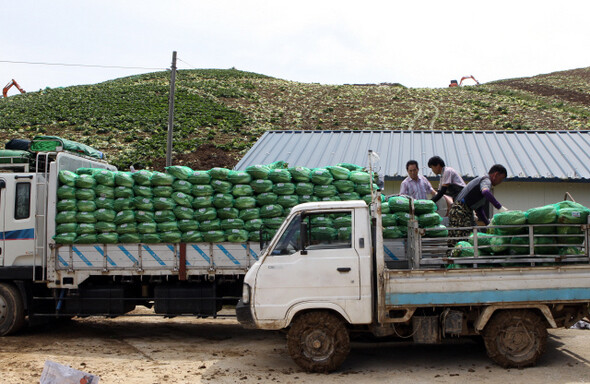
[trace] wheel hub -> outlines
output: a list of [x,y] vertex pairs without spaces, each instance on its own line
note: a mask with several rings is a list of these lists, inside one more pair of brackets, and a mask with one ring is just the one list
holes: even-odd
[[502,344],[506,352],[512,355],[516,355],[527,352],[534,347],[534,338],[528,332],[525,326],[514,326],[506,329],[502,336]]
[[316,361],[319,361],[327,359],[333,354],[334,350],[334,346],[330,337],[324,331],[320,330],[315,330],[310,332],[305,336],[303,345],[304,343],[305,354],[307,357]]
[[0,322],[1,322],[6,318],[7,314],[7,303],[5,299],[1,296],[0,297]]

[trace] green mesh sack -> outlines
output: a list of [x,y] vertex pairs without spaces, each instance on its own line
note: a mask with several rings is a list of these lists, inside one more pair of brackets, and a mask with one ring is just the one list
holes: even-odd
[[155,171],[152,175],[150,182],[152,186],[171,186],[175,179],[171,174]]
[[83,234],[92,234],[96,233],[95,224],[91,223],[82,223],[77,225],[76,232],[78,235]]
[[331,197],[335,196],[339,193],[334,185],[315,185],[314,188],[314,195],[318,196],[319,197]]
[[207,220],[212,220],[216,218],[217,218],[217,211],[216,209],[211,207],[206,207],[208,208],[200,208],[196,210],[194,215],[194,219],[200,222]]
[[210,231],[202,232],[203,238],[205,242],[210,242],[214,243],[223,242],[226,240],[225,233],[224,231],[218,230],[213,230],[215,231]]
[[79,175],[84,175],[82,174],[88,175],[92,175],[96,172],[100,170],[100,169],[97,168],[81,167],[77,169],[76,172]]
[[239,213],[238,218],[245,221],[256,219],[260,218],[260,209],[258,208],[248,208],[246,209],[240,210]]
[[91,244],[98,243],[97,235],[95,234],[79,234],[74,241],[74,244]]
[[275,217],[273,218],[267,218],[263,219],[264,226],[267,228],[278,229],[282,224],[285,218],[281,217]]
[[405,237],[399,227],[394,225],[395,226],[391,226],[383,227],[383,238],[388,239],[393,239]]
[[333,182],[333,184],[337,189],[339,193],[347,193],[354,192],[355,190],[355,183],[349,180],[337,180]]
[[192,189],[192,195],[196,197],[205,196],[212,196],[215,192],[212,186],[210,185],[194,185]]
[[151,186],[151,178],[153,174],[151,171],[145,170],[141,170],[131,174],[132,177],[135,185],[150,186]]
[[262,193],[256,196],[256,200],[258,205],[262,206],[276,203],[278,197],[275,193],[269,192],[265,192],[267,193]]
[[193,174],[193,170],[189,167],[185,166],[167,166],[169,167],[165,167],[166,172],[171,175],[175,178],[177,179],[186,181]]
[[151,211],[137,210],[135,212],[135,218],[136,222],[154,222],[155,218],[154,212]]
[[296,195],[279,195],[277,199],[277,204],[282,206],[284,208],[289,208],[293,207],[298,204],[299,204],[299,197]]
[[157,197],[152,200],[153,204],[153,210],[171,210],[175,208],[177,204],[176,203],[172,198],[166,197]]
[[74,232],[70,233],[63,233],[57,234],[53,237],[54,241],[58,244],[74,244],[75,238],[76,240],[77,234]]
[[292,176],[291,178],[291,173],[286,169],[271,169],[268,175],[268,179],[272,181],[274,183],[287,183],[291,182]]
[[249,166],[246,168],[246,172],[251,175],[252,179],[268,179],[268,174],[270,173],[270,169],[268,166],[264,165],[252,165],[254,166]]
[[350,180],[356,184],[367,184],[371,183],[371,178],[369,174],[369,173],[362,171],[351,171],[349,179]]
[[177,221],[169,221],[167,222],[161,222],[156,224],[157,226],[158,232],[164,232],[179,231],[178,225]]
[[490,240],[491,249],[490,247],[491,252],[492,252],[497,255],[501,254],[505,254],[509,250],[510,246],[511,237],[492,237]]
[[273,170],[274,169],[287,169],[288,167],[288,163],[280,160],[281,161],[276,161],[269,164],[268,165],[269,169]]
[[94,216],[96,217],[97,221],[101,221],[110,222],[114,221],[115,215],[116,217],[116,213],[114,210],[101,208],[102,209],[99,209],[94,212]]
[[[579,235],[583,234],[581,227],[575,226],[559,226],[555,229],[558,235]],[[584,236],[557,236],[557,243],[562,244],[582,244],[584,240]]]
[[263,220],[258,218],[259,219],[254,219],[246,221],[245,220],[244,229],[250,232],[258,232],[263,224]]
[[260,217],[263,218],[269,218],[282,216],[284,215],[284,211],[283,207],[277,204],[269,204],[261,207],[260,212]]
[[[490,254],[491,252],[491,248],[489,247],[491,244],[491,239],[497,236],[491,234],[485,233],[479,233],[478,231],[477,238],[479,253],[482,254]],[[472,246],[476,243],[475,242],[473,234],[471,234],[467,240]]]
[[136,233],[131,233],[133,234],[127,234],[119,235],[119,242],[122,243],[128,243],[126,244],[133,243],[139,243],[141,242],[141,238],[140,234]]
[[65,211],[73,211],[77,210],[77,200],[73,199],[61,199],[63,200],[59,200],[56,204],[56,208],[58,212]]
[[368,194],[369,195],[365,195],[361,196],[361,200],[365,201],[366,204],[369,205],[371,204],[373,199],[372,195]]
[[[526,217],[523,211],[516,210],[514,211],[495,213],[491,221],[491,225],[517,225],[526,223]],[[517,234],[525,232],[528,229],[525,227],[510,227],[508,228],[495,228],[494,232],[500,235],[506,235]]]
[[232,191],[233,196],[237,197],[250,196],[254,195],[254,191],[252,187],[250,185],[246,184],[237,184],[233,186]]
[[135,222],[135,212],[132,210],[124,210],[117,212],[117,213],[113,222],[118,225],[126,223],[130,223]]
[[342,201],[357,200],[361,199],[360,195],[358,193],[354,192],[344,192],[346,193],[341,193],[338,195]]
[[327,185],[332,183],[333,182],[333,178],[330,172],[325,168],[314,168],[311,173],[311,182],[318,185]]
[[337,239],[338,230],[332,227],[318,227],[311,227],[311,239],[317,241],[329,241]]
[[[152,193],[154,197],[171,197],[172,194],[175,190],[170,186],[156,186],[152,188]],[[189,194],[191,193],[192,189],[192,187],[190,192],[189,190]]]
[[76,215],[76,222],[81,223],[94,223],[97,221],[95,217],[93,212],[77,212]]
[[240,210],[257,207],[256,206],[256,200],[254,197],[246,196],[241,196],[243,197],[239,197],[234,200],[234,207]]
[[221,229],[225,230],[238,229],[243,229],[244,225],[244,221],[238,218],[236,219],[225,219],[221,221]]
[[57,197],[60,199],[75,199],[76,197],[76,188],[71,186],[65,185],[61,186],[57,189]]
[[183,232],[181,237],[181,241],[185,243],[195,243],[202,242],[204,241],[202,233],[198,231],[192,230],[184,232]]
[[200,223],[195,220],[189,219],[182,219],[178,221],[178,226],[179,230],[183,232],[198,231],[200,228],[199,224]]
[[153,195],[152,187],[149,186],[137,185],[133,187],[134,191],[134,195],[137,197],[146,197],[150,198],[154,196]]
[[398,226],[402,226],[407,227],[409,221],[411,217],[409,213],[405,212],[397,212],[393,215],[395,215],[397,223]]
[[[364,195],[371,194],[371,184],[355,184],[355,192],[359,193],[360,195]],[[373,191],[377,191],[379,189],[377,185],[375,184],[372,185]]]
[[251,175],[244,171],[232,171],[234,170],[230,171],[228,175],[227,180],[233,184],[246,184],[251,183],[252,179]]
[[116,185],[115,180],[115,172],[113,172],[109,170],[102,170],[93,174],[94,178],[98,184],[106,186],[113,187]]
[[178,206],[172,209],[175,215],[178,220],[185,219],[192,219],[194,216],[194,210],[191,208],[182,206]]
[[97,242],[103,244],[115,244],[119,242],[119,237],[117,233],[112,232],[110,233],[100,233],[96,235],[97,239]]
[[221,219],[225,219],[238,218],[239,214],[239,210],[235,208],[231,207],[224,207],[226,208],[221,208],[217,210],[217,216]]
[[225,232],[226,237],[228,242],[236,242],[243,243],[248,241],[249,234],[248,231],[247,231],[240,229],[230,229]]
[[67,170],[60,170],[58,173],[58,179],[61,185],[66,185],[71,187],[75,187],[76,181],[76,180],[79,176],[75,173]]
[[193,198],[191,195],[188,195],[182,192],[173,192],[171,196],[171,197],[178,205],[186,207],[190,207],[192,206]]
[[188,178],[187,181],[194,185],[206,185],[210,184],[211,180],[211,177],[208,171],[200,170],[196,170],[198,171],[194,171]]
[[352,172],[346,168],[338,166],[327,166],[326,169],[328,169],[335,181],[336,180],[348,180],[350,177],[350,173]]
[[300,182],[296,184],[296,186],[295,191],[297,195],[312,195],[313,193],[314,188],[314,184],[306,182]]
[[114,209],[114,199],[111,199],[103,197],[99,197],[94,200],[96,205],[97,209],[103,209],[101,208],[108,209]]
[[414,200],[414,210],[415,214],[420,215],[428,213],[433,213],[437,211],[437,207],[436,203],[431,200],[423,199],[416,199],[418,200]]
[[273,187],[273,185],[272,181],[265,179],[256,179],[258,180],[253,180],[250,184],[250,185],[254,192],[258,194],[260,193],[271,192]]
[[77,188],[75,192],[75,198],[79,200],[93,200],[96,198],[96,194],[94,190],[95,189],[83,188]]
[[584,252],[578,247],[560,247],[559,251],[559,255],[569,256],[579,256],[584,255]]
[[334,227],[338,228],[347,227],[351,227],[352,225],[352,219],[350,215],[349,215],[338,217],[333,220]]
[[250,232],[249,233],[248,240],[254,242],[259,242],[260,240],[260,231],[252,231]]
[[447,228],[443,225],[439,224],[431,227],[428,227],[429,230],[425,232],[425,236],[428,237],[446,237],[448,236],[448,232]]
[[78,176],[75,181],[75,186],[78,188],[93,188],[96,186],[96,182],[95,178],[91,175],[90,175],[83,174]]
[[320,200],[317,196],[311,195],[300,195],[299,198],[299,202],[302,203],[311,202],[315,202]]
[[548,224],[556,222],[557,218],[557,207],[552,204],[541,207],[536,208],[532,208],[526,211],[525,214],[526,219],[529,224]]
[[211,207],[213,206],[213,196],[196,196],[198,197],[194,197],[192,204],[192,208],[195,209]]
[[220,193],[231,193],[233,186],[230,182],[222,180],[220,180],[214,179],[216,180],[212,180],[211,185],[215,191],[215,192]]
[[137,232],[141,234],[152,234],[157,233],[157,224],[154,222],[140,222],[142,223],[137,223],[136,228]]
[[115,232],[116,230],[116,226],[117,225],[112,222],[107,222],[99,221],[95,224],[95,228],[97,232],[102,233]]
[[588,219],[589,210],[585,209],[571,208],[561,208],[558,212],[557,221],[562,224],[586,224]]
[[311,169],[305,167],[299,166],[298,167],[294,167],[288,168],[288,170],[291,175],[292,180],[299,182],[309,182],[311,178]]
[[193,185],[189,182],[185,180],[175,180],[172,185],[173,191],[181,192],[187,194],[192,194],[192,191]]
[[472,245],[469,242],[465,241],[459,241],[455,246],[455,252],[453,252],[453,256],[458,257],[473,257],[474,255],[474,249]]
[[120,234],[137,233],[137,224],[134,222],[130,223],[125,223],[117,225],[116,233]]
[[330,226],[330,227],[334,226],[332,219],[328,217],[324,216],[313,216],[311,220],[311,225],[314,226]]
[[119,186],[131,188],[134,186],[135,182],[132,176],[132,172],[127,172],[119,171],[117,172],[116,172],[114,177],[116,186]]
[[382,214],[382,223],[383,227],[388,227],[397,225],[397,216],[394,214]]
[[135,208],[134,203],[134,199],[128,198],[116,198],[113,203],[113,207],[115,211],[122,211],[126,210],[133,209]]
[[114,189],[114,197],[117,198],[130,198],[135,196],[133,188],[123,186],[119,186]]
[[555,237],[534,237],[534,253],[542,255],[553,254],[558,254],[559,251],[557,246],[555,244],[557,243]]
[[[389,205],[386,203],[382,203],[381,206],[381,213],[384,214],[393,213],[390,210]],[[380,196],[384,197],[383,195]]]
[[215,167],[211,169],[210,168],[209,173],[212,179],[224,181],[228,179],[228,177],[230,170],[226,168],[220,167]]
[[566,208],[571,208],[581,210],[587,210],[588,208],[584,206],[583,205],[572,201],[567,200],[556,203],[555,205],[558,211],[561,209]]
[[213,204],[216,208],[221,209],[219,208],[233,207],[234,201],[234,197],[230,194],[226,194],[220,193],[213,196]]
[[157,223],[165,222],[174,221],[176,220],[176,216],[172,210],[158,210],[154,212],[154,221]]
[[418,221],[419,225],[421,228],[432,227],[438,225],[442,222],[442,217],[437,213],[427,213],[418,216]]
[[160,232],[160,237],[162,242],[165,243],[177,243],[181,242],[182,237],[182,233],[179,231],[169,231],[161,233]]
[[295,184],[287,182],[281,182],[273,185],[273,192],[277,195],[290,195],[294,194],[296,189]]
[[392,196],[388,201],[390,212],[409,212],[410,209],[409,200],[408,198],[401,196]]
[[159,234],[155,233],[147,233],[143,234],[140,234],[140,241],[141,243],[150,244],[155,244],[162,243],[162,240]]
[[350,243],[351,241],[352,230],[351,228],[343,227],[337,229],[337,239],[340,241],[345,241]]
[[73,233],[77,232],[78,223],[72,222],[70,223],[65,223],[59,224],[57,225],[55,230],[57,234],[69,233]]
[[337,166],[345,168],[351,171],[363,171],[364,167],[363,167],[359,165],[343,162],[341,163],[336,164]]

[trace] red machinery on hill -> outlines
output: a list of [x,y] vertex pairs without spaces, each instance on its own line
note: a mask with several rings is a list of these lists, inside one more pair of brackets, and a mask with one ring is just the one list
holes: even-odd
[[3,93],[2,93],[4,98],[8,97],[8,92],[11,87],[14,86],[22,93],[26,93],[24,89],[22,89],[18,83],[17,84],[16,80],[12,79],[3,89]]
[[461,86],[464,80],[468,79],[472,79],[478,86],[480,84],[474,77],[470,75],[471,76],[465,76],[461,78],[460,82],[457,82],[457,80],[451,80],[449,87],[454,87]]

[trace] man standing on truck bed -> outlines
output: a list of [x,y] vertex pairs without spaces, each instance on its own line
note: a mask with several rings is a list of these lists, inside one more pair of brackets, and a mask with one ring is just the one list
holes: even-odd
[[[474,179],[460,192],[449,211],[449,226],[454,228],[457,227],[466,227],[473,226],[475,222],[473,215],[473,211],[475,211],[479,219],[488,225],[489,221],[484,209],[486,201],[490,202],[496,209],[505,211],[508,209],[502,206],[495,198],[491,191],[492,187],[498,185],[504,180],[507,175],[506,169],[503,165],[495,164],[490,169],[487,175],[481,176]],[[457,237],[468,236],[472,231],[468,229],[466,230],[449,230],[449,237]],[[451,248],[460,240],[453,239],[448,241]]]
[[441,175],[441,177],[437,194],[432,199],[432,201],[436,202],[445,195],[449,196],[455,201],[458,195],[466,185],[462,178],[456,170],[450,167],[446,166],[444,160],[438,156],[432,156],[428,162],[428,167],[437,175]]
[[400,194],[410,196],[415,199],[426,199],[428,194],[435,194],[436,192],[428,180],[423,175],[419,174],[418,162],[415,160],[409,160],[406,164],[406,168],[408,175],[401,183]]

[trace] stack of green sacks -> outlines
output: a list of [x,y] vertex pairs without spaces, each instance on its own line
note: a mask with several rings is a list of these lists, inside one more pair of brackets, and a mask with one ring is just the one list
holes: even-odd
[[[408,198],[403,196],[392,196],[385,205],[390,213],[382,215],[384,238],[400,238],[407,236],[407,227],[410,216],[410,202]],[[432,200],[414,200],[414,212],[420,228],[425,228],[429,229],[425,233],[425,237],[444,237],[449,234],[445,226],[441,224],[443,218],[436,212],[437,206]]]

